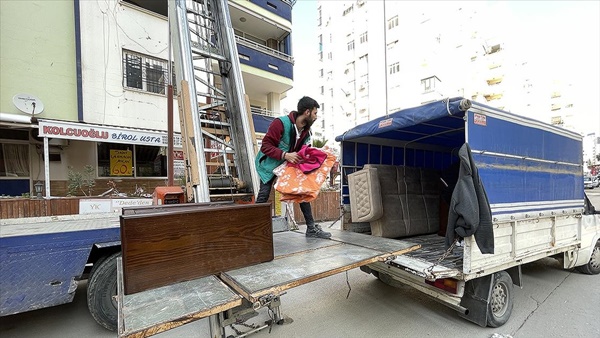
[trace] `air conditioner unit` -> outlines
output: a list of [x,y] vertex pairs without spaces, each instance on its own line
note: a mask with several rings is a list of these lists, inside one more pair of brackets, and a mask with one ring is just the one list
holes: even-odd
[[59,146],[64,147],[69,145],[69,140],[65,139],[63,139],[51,138],[50,140],[49,138],[48,144],[52,146]]

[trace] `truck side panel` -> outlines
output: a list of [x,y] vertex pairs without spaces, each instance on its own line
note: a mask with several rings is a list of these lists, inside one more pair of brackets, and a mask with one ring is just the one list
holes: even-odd
[[582,148],[581,138],[573,133],[528,119],[508,114],[489,108],[473,108],[468,112],[467,141],[471,147],[474,159],[479,169],[479,173],[486,189],[493,214],[503,214],[529,210],[555,209],[559,207],[583,207]]
[[[574,248],[580,243],[579,232],[580,223],[579,219],[570,215],[562,216],[528,219],[497,223],[494,228],[495,251],[494,255],[482,255],[473,238],[469,237],[465,239],[464,257],[463,266],[465,275],[481,272],[488,274],[492,269],[499,271],[517,265],[528,262],[557,253],[566,251]],[[465,279],[472,279],[471,275]]]
[[0,303],[0,316],[8,315],[62,304],[72,301],[77,285],[77,280],[81,277],[91,250],[94,244],[98,243],[114,241],[119,239],[119,228],[114,228],[92,230],[5,237],[0,240]]

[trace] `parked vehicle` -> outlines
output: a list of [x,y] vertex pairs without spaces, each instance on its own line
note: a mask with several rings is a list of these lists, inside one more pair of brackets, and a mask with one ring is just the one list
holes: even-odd
[[521,265],[547,257],[554,257],[563,261],[564,268],[576,268],[586,274],[600,274],[600,218],[585,201],[581,136],[576,133],[460,98],[454,98],[400,111],[357,126],[335,139],[341,143],[342,197],[345,229],[420,243],[422,248],[389,261],[373,263],[363,270],[392,285],[399,283],[411,286],[459,312],[461,316],[481,326],[499,327],[509,320],[513,307],[513,285],[522,286]]
[[596,185],[594,179],[590,176],[584,176],[583,180],[584,184],[584,188],[587,189],[594,189],[594,188]]

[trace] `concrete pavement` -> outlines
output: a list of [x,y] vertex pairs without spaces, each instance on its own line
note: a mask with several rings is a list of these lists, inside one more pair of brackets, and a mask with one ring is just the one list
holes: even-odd
[[[545,259],[522,266],[524,288],[515,288],[513,313],[508,323],[499,328],[482,328],[462,319],[452,310],[432,300],[423,294],[407,286],[397,288],[391,287],[356,269],[289,290],[282,298],[282,313],[295,321],[291,324],[273,327],[272,331],[264,330],[250,337],[350,337],[490,337],[495,334],[523,338],[571,337],[600,338],[600,275],[590,276],[573,271],[563,270],[558,262],[552,259]],[[49,338],[116,337],[115,333],[107,331],[95,323],[87,310],[85,295],[86,281],[79,286],[74,303],[0,318],[0,336],[4,338],[39,337]],[[201,320],[160,334],[155,337],[208,337],[208,319]],[[600,189],[586,191],[593,203],[600,210]],[[253,321],[260,323],[269,318],[263,310]],[[247,328],[237,326],[242,331]]]

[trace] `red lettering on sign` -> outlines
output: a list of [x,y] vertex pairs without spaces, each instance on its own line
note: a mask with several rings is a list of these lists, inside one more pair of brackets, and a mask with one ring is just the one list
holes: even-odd
[[474,124],[480,125],[482,126],[486,126],[487,124],[487,118],[485,115],[479,114],[474,114]]

